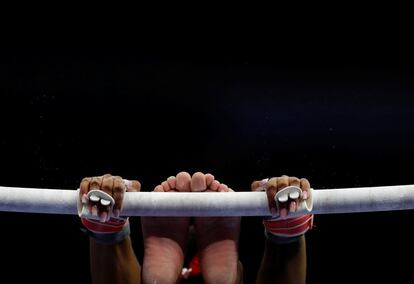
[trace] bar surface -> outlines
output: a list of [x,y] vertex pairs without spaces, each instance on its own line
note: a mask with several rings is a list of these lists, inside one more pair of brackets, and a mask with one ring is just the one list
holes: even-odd
[[[136,193],[126,192],[122,215],[129,216],[263,216],[270,215],[265,192],[205,193],[185,193],[169,192],[165,193],[153,192],[142,192]],[[313,190],[313,208],[310,213],[317,214],[349,213],[381,211],[407,210],[414,209],[414,185],[403,185],[400,186],[369,187]],[[78,194],[76,190],[26,188],[10,187],[0,187],[0,211],[53,214],[65,214],[78,215],[77,202]],[[304,214],[310,212],[298,212],[297,215]]]

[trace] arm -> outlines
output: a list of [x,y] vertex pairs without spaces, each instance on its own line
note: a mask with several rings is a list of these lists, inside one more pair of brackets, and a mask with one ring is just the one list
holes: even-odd
[[[307,215],[296,217],[290,217],[288,213],[296,211],[299,203],[307,199],[310,192],[310,183],[305,179],[299,179],[295,177],[282,176],[274,179],[253,182],[252,187],[252,191],[262,190],[266,191],[268,198],[270,211],[274,214],[272,218],[267,218],[263,221],[266,236],[265,249],[257,279],[257,284],[268,283],[302,284],[306,283],[306,244],[304,235],[308,229],[312,228],[313,224],[313,215]],[[287,186],[294,186],[302,189],[302,194],[297,193],[297,196],[285,193],[289,192]],[[277,199],[278,205],[275,199]]]
[[258,275],[257,279],[257,283],[272,283],[297,284],[306,282],[306,246],[305,237],[301,236],[298,241],[286,244],[280,244],[273,242],[269,239],[266,239],[265,244],[265,249]]
[[90,259],[92,283],[127,283],[140,283],[141,267],[134,253],[130,236],[129,219],[120,217],[123,198],[125,191],[140,191],[140,183],[137,181],[124,181],[121,177],[105,175],[100,177],[86,178],[81,182],[79,195],[82,205],[82,209],[80,213],[82,223],[85,229],[85,233],[90,236]]
[[117,283],[133,283],[135,284],[140,283],[141,268],[135,255],[133,250],[130,237],[128,237],[116,244],[109,245],[100,243],[91,238],[90,239],[90,258],[92,283],[110,283],[112,284]]

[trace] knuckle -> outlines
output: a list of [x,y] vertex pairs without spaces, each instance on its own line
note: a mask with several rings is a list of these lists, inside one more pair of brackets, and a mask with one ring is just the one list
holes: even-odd
[[92,179],[90,177],[86,177],[82,179],[81,182],[82,183],[88,182]]
[[109,183],[103,183],[101,187],[102,190],[105,191],[112,191],[112,185]]
[[290,182],[296,182],[296,183],[300,181],[299,178],[295,177],[290,177]]

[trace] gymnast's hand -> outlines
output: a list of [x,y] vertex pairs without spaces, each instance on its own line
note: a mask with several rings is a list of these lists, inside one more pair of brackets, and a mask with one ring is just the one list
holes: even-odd
[[[123,199],[126,191],[131,191],[135,192],[139,191],[141,186],[137,180],[132,181],[124,180],[119,176],[114,176],[107,174],[102,176],[84,178],[80,184],[79,197],[82,207],[80,214],[82,223],[87,230],[90,236],[97,239],[106,234],[106,237],[101,241],[105,242],[111,234],[115,234],[127,229],[129,235],[128,218],[120,218],[123,203]],[[121,237],[113,235],[118,239]]]
[[[313,226],[313,215],[309,214],[297,217],[292,216],[292,213],[296,212],[299,203],[308,199],[311,193],[311,187],[309,181],[303,178],[285,176],[274,177],[260,181],[254,181],[251,187],[253,191],[266,191],[268,199],[268,204],[273,217],[265,218],[264,224],[268,237],[276,236],[275,239],[286,240],[290,239],[291,240],[296,239]],[[279,195],[278,198],[277,205],[276,202],[275,197],[278,192],[283,193],[283,190],[289,186],[294,186],[301,189],[301,193],[295,191],[288,193]]]

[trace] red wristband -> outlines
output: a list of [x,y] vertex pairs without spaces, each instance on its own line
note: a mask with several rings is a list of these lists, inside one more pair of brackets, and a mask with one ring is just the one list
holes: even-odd
[[81,218],[81,221],[85,228],[94,233],[113,233],[120,232],[124,227],[128,220],[124,219],[116,219],[112,218],[108,221],[104,223],[96,220],[84,218]]
[[296,237],[304,234],[313,227],[313,214],[309,214],[293,218],[280,220],[264,220],[263,223],[265,227],[267,232],[277,236],[286,237]]

